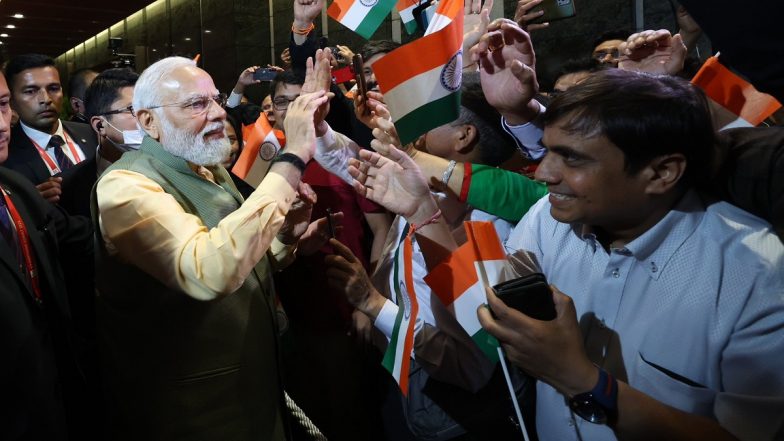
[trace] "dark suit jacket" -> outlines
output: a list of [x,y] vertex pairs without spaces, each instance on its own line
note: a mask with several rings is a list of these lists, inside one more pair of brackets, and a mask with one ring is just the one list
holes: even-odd
[[0,365],[0,439],[7,440],[55,440],[64,439],[69,431],[73,438],[85,439],[84,430],[90,430],[89,407],[96,391],[89,392],[82,362],[84,354],[79,338],[72,330],[69,299],[65,289],[65,274],[60,261],[66,259],[77,261],[82,265],[92,260],[92,228],[84,218],[69,218],[62,209],[46,202],[27,179],[15,172],[0,168],[0,183],[9,193],[27,228],[38,271],[43,298],[43,306],[38,306],[33,300],[32,293],[19,272],[15,257],[6,241],[0,238],[0,353],[3,361]]
[[97,162],[95,156],[79,163],[61,173],[63,180],[61,186],[62,193],[58,204],[64,208],[70,214],[84,216],[91,219],[90,204],[90,200],[92,188],[97,179]]
[[[8,158],[2,165],[23,175],[35,185],[39,184],[45,181],[51,176],[46,166],[32,142],[24,132],[19,123],[12,129],[9,147]],[[81,148],[87,160],[93,160],[97,146],[96,136],[90,125],[66,121],[61,121],[65,130]]]

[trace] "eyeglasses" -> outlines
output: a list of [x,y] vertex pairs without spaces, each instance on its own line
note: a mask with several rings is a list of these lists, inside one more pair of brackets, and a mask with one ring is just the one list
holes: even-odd
[[101,113],[95,116],[104,116],[118,114],[127,113],[131,115],[135,116],[133,106],[131,105],[127,105],[129,106],[123,108],[111,110]]
[[619,49],[610,49],[606,50],[601,50],[597,51],[592,54],[594,59],[600,62],[604,62],[606,57],[609,55],[611,60],[618,60],[620,56],[620,52]]
[[212,97],[208,96],[204,96],[192,98],[186,101],[168,104],[159,105],[147,107],[147,109],[154,109],[164,107],[179,107],[186,112],[190,112],[192,116],[198,116],[208,111],[213,101],[221,107],[225,107],[227,100],[227,96],[225,93],[221,93]]
[[276,110],[282,111],[287,109],[288,105],[299,97],[299,95],[289,98],[282,96],[277,97],[273,100],[273,104]]

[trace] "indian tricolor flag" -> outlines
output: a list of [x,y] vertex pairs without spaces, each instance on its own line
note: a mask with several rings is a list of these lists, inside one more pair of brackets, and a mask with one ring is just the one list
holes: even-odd
[[722,128],[757,126],[782,106],[774,97],[757,91],[751,84],[728,69],[719,62],[718,55],[707,60],[697,74],[693,77],[692,82],[703,90],[710,99],[720,105],[729,112],[722,122],[730,122]]
[[370,38],[389,14],[395,6],[397,0],[336,0],[328,7],[327,14],[334,19],[366,39]]
[[403,229],[395,253],[393,267],[393,276],[390,280],[392,290],[395,294],[398,311],[390,341],[381,364],[390,372],[399,386],[403,395],[408,396],[408,383],[410,366],[414,340],[415,326],[419,309],[415,289],[415,283],[413,277],[413,251],[412,240],[408,233],[410,228],[407,224]]
[[396,5],[396,8],[401,18],[404,27],[409,35],[414,33],[417,29],[418,25],[413,14],[414,9],[420,4],[420,0],[399,0]]
[[463,14],[463,0],[442,0],[424,36],[389,53],[374,63],[373,70],[391,114],[402,143],[406,145],[431,129],[453,121],[459,116],[462,66]]
[[244,136],[244,147],[241,153],[232,169],[233,173],[255,188],[259,185],[265,176],[271,164],[272,159],[276,156],[281,147],[285,145],[285,138],[281,132],[279,136],[269,123],[263,111],[252,127],[247,136]]
[[448,259],[437,266],[424,278],[427,283],[445,306],[453,312],[457,320],[491,361],[498,361],[498,341],[481,327],[477,314],[477,308],[481,305],[487,304],[485,285],[493,286],[514,276],[507,262],[506,255],[492,222],[471,221],[464,224],[468,241],[452,253]]

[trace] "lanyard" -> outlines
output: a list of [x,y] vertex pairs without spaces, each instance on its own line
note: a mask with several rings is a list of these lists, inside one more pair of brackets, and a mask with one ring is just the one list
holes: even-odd
[[[61,171],[58,165],[46,152],[42,147],[31,138],[30,139],[31,141],[36,148],[39,154],[49,170],[51,175],[55,175],[61,172]],[[63,129],[65,141],[69,148],[73,159],[73,163],[76,164],[80,162],[84,159],[79,154],[73,143]],[[58,146],[58,148],[62,148],[62,146]]]
[[0,186],[0,190],[5,200],[9,214],[16,230],[24,261],[24,268],[26,277],[30,280],[33,292],[33,298],[39,306],[42,302],[42,297],[38,279],[38,275],[33,257],[29,237],[26,226],[5,189]]

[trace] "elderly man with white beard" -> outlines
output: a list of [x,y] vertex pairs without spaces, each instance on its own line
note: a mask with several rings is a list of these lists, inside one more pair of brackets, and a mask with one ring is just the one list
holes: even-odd
[[247,200],[242,199],[221,163],[231,146],[223,131],[225,96],[219,95],[210,76],[186,58],[172,57],[155,63],[142,73],[136,85],[133,104],[140,126],[147,134],[139,150],[127,153],[107,170],[95,186],[92,202],[93,219],[97,230],[97,308],[102,368],[109,415],[107,440],[283,440],[289,438],[278,361],[278,336],[271,273],[291,258],[296,244],[317,236],[309,220],[313,191],[299,183],[301,174],[315,147],[314,111],[328,99],[324,92],[305,94],[291,104],[286,123],[287,151],[275,160],[267,176]]

